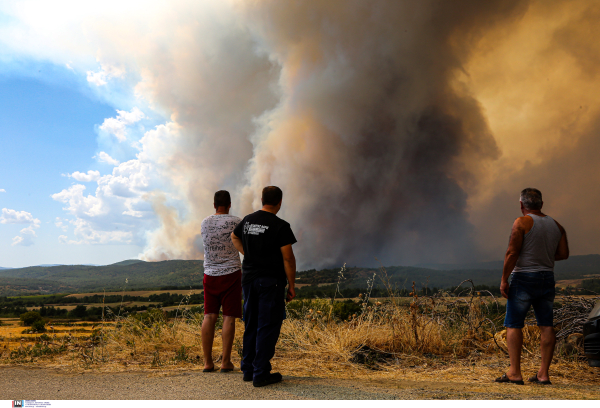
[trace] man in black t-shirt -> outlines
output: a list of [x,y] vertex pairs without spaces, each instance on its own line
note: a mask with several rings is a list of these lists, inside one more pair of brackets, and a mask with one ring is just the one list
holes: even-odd
[[[282,323],[285,318],[285,300],[290,301],[295,297],[295,283],[296,263],[291,245],[297,242],[289,224],[275,215],[281,209],[282,191],[278,187],[270,186],[264,188],[262,194],[262,209],[245,217],[236,227],[231,235],[234,246],[245,256],[242,265],[242,284],[244,300],[244,317],[245,327],[241,368],[244,374],[244,381],[253,381],[255,388],[283,381],[280,373],[271,373],[270,361],[274,354]],[[288,285],[287,297],[285,293],[286,280]]]

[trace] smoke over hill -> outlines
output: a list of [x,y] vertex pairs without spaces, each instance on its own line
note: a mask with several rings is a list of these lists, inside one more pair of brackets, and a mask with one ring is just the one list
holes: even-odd
[[127,242],[145,246],[142,260],[201,259],[200,221],[211,212],[214,191],[227,188],[233,195],[232,213],[242,216],[259,208],[261,188],[276,184],[285,192],[281,217],[289,221],[299,240],[295,247],[300,269],[343,264],[373,266],[376,256],[384,264],[476,262],[502,258],[512,221],[519,215],[518,192],[526,186],[542,189],[546,210],[568,230],[573,255],[598,252],[600,221],[593,206],[600,198],[600,190],[588,187],[600,183],[600,162],[594,157],[598,147],[600,78],[596,68],[600,59],[600,5],[590,1],[462,0],[387,1],[327,0],[316,2],[265,0],[156,3],[107,2],[101,6],[77,6],[72,18],[42,2],[30,22],[32,38],[19,31],[2,36],[4,43],[14,38],[13,48],[62,64],[81,55],[94,55],[102,70],[88,73],[87,81],[101,87],[116,84],[133,92],[146,110],[121,111],[100,127],[113,132],[114,151],[123,151],[128,129],[152,110],[167,119],[134,142],[137,158],[121,163],[102,151],[116,166],[113,174],[100,177],[95,195],[84,196],[84,185],[75,185],[52,197],[66,204],[78,240],[62,240],[71,243]]

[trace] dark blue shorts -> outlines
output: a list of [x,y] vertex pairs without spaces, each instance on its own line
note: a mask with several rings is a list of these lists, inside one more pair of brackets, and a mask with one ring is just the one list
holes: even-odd
[[538,326],[553,326],[553,305],[555,297],[555,287],[554,274],[550,271],[540,272],[524,273],[520,272],[512,274],[509,286],[508,299],[506,307],[506,314],[504,326],[508,328],[523,328],[524,324],[525,318],[531,306],[533,306]]

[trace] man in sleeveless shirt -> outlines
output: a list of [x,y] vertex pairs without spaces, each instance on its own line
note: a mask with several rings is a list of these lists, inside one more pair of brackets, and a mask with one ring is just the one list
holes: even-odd
[[520,367],[520,360],[523,340],[522,327],[527,313],[532,305],[541,334],[541,363],[538,372],[528,380],[533,383],[551,384],[549,378],[549,367],[553,356],[555,343],[555,334],[553,326],[553,305],[555,296],[554,265],[555,261],[567,259],[570,255],[565,229],[556,221],[541,212],[543,203],[541,191],[531,188],[526,188],[520,194],[520,204],[523,217],[516,219],[513,225],[508,248],[505,257],[500,289],[503,297],[507,298],[505,325],[507,329],[507,342],[510,360],[509,370],[501,377],[497,378],[495,382],[509,382],[524,385]]
[[201,224],[201,232],[204,248],[204,275],[203,279],[204,297],[204,318],[202,326],[202,345],[204,357],[204,372],[211,372],[215,370],[212,354],[215,325],[222,305],[223,315],[222,341],[223,345],[221,372],[233,371],[233,365],[231,361],[232,346],[235,334],[235,318],[242,318],[241,301],[241,261],[237,250],[232,244],[230,235],[241,219],[228,213],[231,207],[230,193],[222,189],[214,194],[214,207],[216,212],[203,220]]
[[[244,317],[245,329],[243,341],[243,356],[241,366],[244,381],[252,381],[255,388],[283,381],[280,373],[272,373],[270,361],[274,354],[282,323],[285,318],[285,301],[291,301],[295,296],[295,285],[296,263],[292,247],[296,240],[289,223],[276,216],[282,205],[282,191],[277,186],[264,187],[262,194],[262,209],[246,216],[234,230],[231,236],[234,246],[244,255],[242,281],[244,301]],[[286,293],[286,283],[288,288]]]

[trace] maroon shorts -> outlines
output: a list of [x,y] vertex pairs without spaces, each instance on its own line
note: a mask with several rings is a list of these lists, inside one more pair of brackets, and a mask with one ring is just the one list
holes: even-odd
[[223,315],[238,318],[242,318],[242,288],[241,283],[242,273],[240,269],[239,271],[233,273],[221,276],[212,276],[204,274],[203,280],[204,296],[204,314],[218,314],[222,305],[223,308]]

